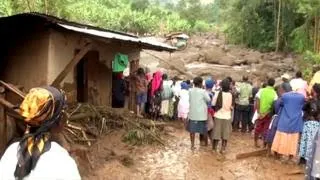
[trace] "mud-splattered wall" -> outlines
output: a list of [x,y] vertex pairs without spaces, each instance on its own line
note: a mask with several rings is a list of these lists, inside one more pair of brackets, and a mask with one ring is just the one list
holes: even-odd
[[[104,105],[111,106],[112,86],[112,61],[116,53],[120,52],[129,55],[129,61],[140,59],[140,47],[136,45],[124,43],[117,41],[108,41],[102,40],[92,37],[85,36],[79,33],[67,31],[50,30],[49,50],[48,73],[48,82],[51,83],[70,61],[74,56],[76,51],[82,48],[87,42],[91,42],[94,44],[94,48],[88,53],[86,57],[88,61],[88,101],[91,103],[98,105]],[[75,79],[76,75],[75,71],[71,71],[61,84],[63,89],[66,91],[69,104],[77,101],[77,85]],[[97,56],[92,54],[91,52],[98,52]]]
[[[11,83],[17,85],[23,86],[25,90],[27,90],[35,86],[46,85],[47,83],[47,79],[48,69],[47,65],[48,53],[49,35],[49,31],[44,29],[34,27],[25,31],[19,31],[19,33],[9,32],[1,34],[5,39],[3,37],[3,43],[7,42],[6,46],[0,50],[6,52],[1,52],[1,58],[0,64],[2,71],[0,74],[0,79]],[[4,40],[8,38],[8,41]]]

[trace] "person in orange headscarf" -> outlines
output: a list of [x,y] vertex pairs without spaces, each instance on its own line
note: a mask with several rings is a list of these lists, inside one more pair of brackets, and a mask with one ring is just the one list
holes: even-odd
[[15,179],[21,180],[24,179],[70,179],[77,180],[81,179],[77,166],[75,162],[65,149],[53,140],[52,133],[53,132],[61,128],[66,117],[65,109],[66,107],[66,101],[64,93],[52,87],[32,88],[20,106],[20,113],[23,118],[24,116],[24,121],[27,126],[24,136],[17,142],[10,145],[5,152],[0,161],[0,180]]

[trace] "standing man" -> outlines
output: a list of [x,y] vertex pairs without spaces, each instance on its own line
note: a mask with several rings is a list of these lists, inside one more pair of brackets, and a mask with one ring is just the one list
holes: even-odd
[[249,82],[248,80],[248,76],[243,76],[243,82],[239,84],[238,88],[239,98],[237,105],[238,117],[234,117],[238,119],[236,121],[234,124],[235,127],[233,128],[238,128],[239,122],[240,120],[241,124],[241,132],[245,133],[248,129],[250,132],[250,103],[249,101],[252,96],[252,86]]
[[282,83],[281,87],[287,92],[293,91],[292,90],[292,88],[290,84],[290,75],[285,73],[285,75],[284,73],[281,77],[282,81]]
[[265,140],[266,134],[270,124],[273,110],[273,105],[275,100],[276,101],[278,97],[276,92],[274,88],[275,80],[271,77],[268,81],[267,86],[259,91],[257,95],[257,109],[259,116],[257,120],[256,119],[256,124],[254,136],[254,143],[256,147],[259,147],[258,142],[259,137],[262,136],[263,141],[265,146]]
[[135,84],[136,93],[137,115],[137,116],[142,118],[143,117],[142,115],[144,111],[144,106],[147,101],[147,90],[148,82],[146,78],[145,73],[143,68],[139,68],[136,73],[135,76],[133,76]]
[[290,84],[292,88],[292,90],[302,94],[306,98],[307,98],[308,84],[304,79],[303,81],[303,77],[301,72],[299,70],[296,74],[296,77],[290,81]]

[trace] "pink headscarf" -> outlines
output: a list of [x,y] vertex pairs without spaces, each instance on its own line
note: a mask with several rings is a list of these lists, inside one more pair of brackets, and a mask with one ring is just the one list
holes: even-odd
[[162,80],[162,72],[158,71],[156,72],[155,73],[152,81],[151,88],[151,96],[153,96],[156,90],[158,90],[161,84]]

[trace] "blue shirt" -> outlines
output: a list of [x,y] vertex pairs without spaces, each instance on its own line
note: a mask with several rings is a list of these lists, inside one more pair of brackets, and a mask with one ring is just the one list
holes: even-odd
[[281,104],[282,108],[279,116],[278,129],[280,132],[291,133],[297,133],[302,132],[303,124],[302,109],[304,105],[304,99],[305,99],[303,95],[295,92],[290,92],[283,94],[281,100]]

